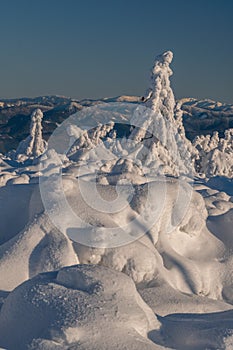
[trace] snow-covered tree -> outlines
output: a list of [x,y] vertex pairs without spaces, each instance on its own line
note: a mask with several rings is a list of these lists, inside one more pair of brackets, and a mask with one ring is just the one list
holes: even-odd
[[161,55],[157,56],[151,72],[151,82],[150,87],[147,91],[146,95],[143,99],[145,106],[149,109],[142,112],[136,113],[131,120],[132,125],[137,125],[138,127],[134,128],[129,138],[137,142],[143,142],[145,147],[143,153],[137,153],[143,163],[152,168],[157,172],[168,173],[176,176],[182,173],[188,173],[194,171],[194,161],[197,152],[191,143],[186,137],[182,119],[183,114],[179,103],[176,103],[172,89],[170,85],[170,77],[173,73],[170,67],[173,58],[173,54],[170,50]]
[[78,126],[74,125],[69,125],[67,128],[67,132],[70,138],[70,148],[67,153],[68,158],[72,160],[77,161],[82,158],[83,159],[85,158],[85,154],[87,154],[90,150],[94,148],[98,145],[103,143],[103,139],[113,130],[114,126],[114,122],[110,122],[104,125],[100,124],[96,127],[92,129],[88,130],[81,130]]
[[23,161],[29,158],[37,158],[46,151],[47,144],[45,140],[43,140],[42,133],[42,124],[43,114],[41,110],[39,109],[35,109],[31,115],[30,134],[25,140],[21,141],[16,151],[15,155],[15,159],[20,160],[18,161]]
[[197,162],[197,170],[201,173],[206,175],[207,177],[220,175],[229,177],[233,177],[233,129],[226,130],[223,138],[219,138],[218,132],[214,132],[212,136],[208,135],[204,136],[205,135],[198,136],[194,139],[193,144],[199,152],[199,159]]
[[155,112],[161,112],[163,116],[165,116],[169,119],[173,119],[174,115],[175,101],[174,95],[172,89],[170,85],[170,77],[173,73],[170,67],[170,62],[171,64],[173,58],[173,54],[170,50],[160,55],[155,58],[154,66],[153,66],[151,74],[151,85],[146,94],[144,98],[147,107],[151,108]]

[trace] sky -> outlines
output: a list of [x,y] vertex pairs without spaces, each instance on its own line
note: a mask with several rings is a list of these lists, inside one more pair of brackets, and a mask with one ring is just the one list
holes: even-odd
[[233,0],[83,0],[0,0],[0,98],[29,97],[44,95],[62,95],[78,99],[116,96],[125,94],[142,96],[149,83],[150,72],[155,56],[169,49],[174,52],[172,85],[177,98],[187,97],[208,98],[228,103],[233,103]]

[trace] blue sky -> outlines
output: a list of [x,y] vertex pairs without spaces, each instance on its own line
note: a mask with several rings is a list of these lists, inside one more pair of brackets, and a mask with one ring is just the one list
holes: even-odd
[[0,69],[1,73],[0,98],[5,98],[54,94],[65,95],[80,99],[85,98],[95,98],[125,94],[142,95],[147,87],[149,79],[149,72],[155,56],[168,49],[174,52],[172,85],[178,98],[183,97],[211,98],[220,101],[233,103],[233,0],[225,0],[110,0],[0,0],[1,19],[0,24]]

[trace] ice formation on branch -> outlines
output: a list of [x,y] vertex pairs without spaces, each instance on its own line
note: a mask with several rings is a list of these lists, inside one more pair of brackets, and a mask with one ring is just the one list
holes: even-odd
[[25,140],[21,141],[16,151],[15,155],[15,159],[21,161],[23,161],[29,158],[36,158],[38,157],[45,152],[47,144],[45,140],[43,140],[42,133],[42,122],[43,114],[41,110],[39,109],[35,109],[31,115],[30,134]]

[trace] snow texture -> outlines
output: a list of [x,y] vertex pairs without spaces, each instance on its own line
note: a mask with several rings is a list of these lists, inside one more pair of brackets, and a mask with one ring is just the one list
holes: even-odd
[[[21,285],[8,296],[2,308],[0,316],[0,327],[1,331],[0,344],[8,349],[76,349],[95,350],[122,349],[137,349],[148,350],[159,349],[148,338],[148,333],[159,328],[160,324],[151,310],[143,301],[137,292],[134,284],[130,278],[123,274],[100,266],[77,265],[71,267],[67,267],[55,272],[39,275]],[[137,343],[135,348],[135,338]]]

